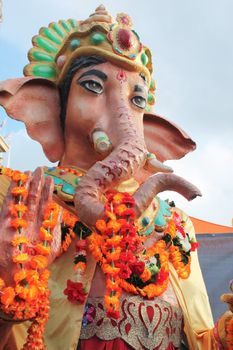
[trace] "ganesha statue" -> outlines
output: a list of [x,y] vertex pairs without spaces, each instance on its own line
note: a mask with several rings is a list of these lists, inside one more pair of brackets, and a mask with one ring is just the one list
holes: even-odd
[[178,349],[203,350],[233,349],[232,293],[221,296],[230,308],[214,326],[196,251],[197,244],[191,219],[171,202],[159,199],[158,194],[166,190],[176,191],[189,200],[201,195],[196,187],[184,179],[175,175],[170,167],[164,164],[166,160],[179,159],[195,148],[195,143],[183,130],[166,119],[153,113],[152,108],[155,101],[155,83],[152,77],[152,64],[151,51],[142,43],[127,14],[121,13],[114,20],[101,4],[87,20],[60,20],[40,29],[39,34],[33,37],[33,46],[28,53],[29,63],[24,69],[25,77],[0,82],[0,103],[11,118],[24,122],[29,136],[40,143],[47,158],[59,166],[38,168],[33,172],[23,172],[1,167],[0,172],[1,213],[0,254],[0,319],[1,349],[15,350],[22,349],[76,350],[97,349],[173,350]]

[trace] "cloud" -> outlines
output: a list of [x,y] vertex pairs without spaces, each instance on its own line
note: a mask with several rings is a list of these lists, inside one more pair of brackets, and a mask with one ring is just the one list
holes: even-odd
[[176,205],[186,211],[192,216],[205,220],[226,225],[231,227],[231,220],[233,217],[233,213],[232,209],[233,205],[232,167],[233,161],[233,155],[232,151],[233,147],[233,139],[226,140],[224,136],[217,140],[211,137],[203,146],[198,148],[195,152],[178,161],[172,161],[168,162],[173,168],[175,173],[190,181],[200,189],[202,193],[202,197],[198,198],[191,202],[188,202],[179,195],[169,192],[164,192],[162,195],[163,198],[168,198],[175,201]]
[[14,169],[25,171],[28,170],[35,170],[36,167],[45,165],[48,166],[53,165],[47,159],[44,155],[41,147],[38,142],[31,140],[24,129],[20,129],[19,131],[11,133],[9,145],[10,145],[10,149],[9,153],[4,155],[4,165],[9,166]]

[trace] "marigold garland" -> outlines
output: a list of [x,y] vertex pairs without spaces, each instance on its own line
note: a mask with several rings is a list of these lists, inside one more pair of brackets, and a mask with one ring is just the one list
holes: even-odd
[[189,241],[190,249],[185,251],[182,245],[182,240],[177,237],[178,232],[182,238],[187,239],[188,235],[184,232],[183,224],[178,214],[174,212],[165,229],[164,236],[150,247],[146,249],[144,246],[145,237],[141,237],[135,224],[134,199],[127,193],[121,193],[111,192],[106,195],[105,214],[105,219],[101,219],[96,222],[96,230],[88,239],[89,248],[93,256],[100,265],[106,276],[106,294],[104,300],[108,317],[119,318],[119,299],[123,288],[127,292],[135,294],[139,294],[149,299],[153,298],[160,295],[167,289],[169,278],[169,261],[173,264],[179,277],[184,279],[189,277],[190,272],[190,251],[197,247],[197,243]]
[[44,212],[44,218],[40,229],[39,236],[40,240],[36,242],[30,242],[29,238],[24,234],[24,230],[27,226],[27,222],[25,215],[27,212],[27,207],[22,201],[26,199],[28,192],[26,186],[28,175],[8,168],[0,167],[0,173],[4,175],[9,176],[16,185],[11,191],[14,201],[11,206],[10,211],[12,218],[11,225],[16,231],[11,243],[14,248],[13,262],[17,265],[17,269],[14,275],[15,286],[6,286],[2,278],[0,278],[0,306],[2,311],[7,315],[14,320],[22,320],[33,319],[32,323],[28,330],[28,335],[22,350],[35,349],[41,350],[45,348],[43,337],[46,322],[48,318],[49,306],[49,295],[48,284],[49,272],[46,268],[48,264],[48,256],[51,250],[50,245],[52,238],[52,231],[57,224],[60,207],[54,203],[49,203]]

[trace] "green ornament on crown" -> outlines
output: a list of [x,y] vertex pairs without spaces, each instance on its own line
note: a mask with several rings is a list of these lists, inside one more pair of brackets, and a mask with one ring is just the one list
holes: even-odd
[[50,23],[48,27],[42,27],[39,32],[39,35],[34,36],[32,40],[34,46],[29,50],[28,56],[30,63],[24,67],[24,74],[27,76],[36,76],[46,78],[52,81],[56,81],[59,73],[59,68],[57,64],[56,59],[58,53],[66,40],[73,32],[77,31],[78,27],[78,22],[72,18],[67,20],[61,20],[57,22]]

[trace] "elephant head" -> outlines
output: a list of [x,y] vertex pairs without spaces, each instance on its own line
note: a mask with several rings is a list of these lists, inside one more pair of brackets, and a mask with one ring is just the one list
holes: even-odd
[[[58,24],[52,23],[48,29],[42,28],[39,35],[33,39],[35,45],[29,52],[30,63],[25,69],[26,78],[10,80],[0,83],[0,103],[11,117],[25,123],[29,136],[38,141],[42,146],[45,154],[51,162],[59,160],[61,165],[82,167],[87,173],[81,180],[75,194],[75,205],[79,218],[90,226],[104,213],[100,198],[104,192],[131,177],[135,177],[144,182],[135,195],[138,212],[161,190],[173,189],[191,199],[200,194],[196,188],[184,180],[172,174],[159,174],[149,177],[151,172],[170,172],[169,168],[163,165],[163,161],[170,159],[179,159],[195,148],[195,143],[178,127],[164,118],[146,111],[153,98],[152,93],[154,89],[151,79],[151,56],[147,48],[143,47],[135,33],[131,30],[128,17],[121,15],[118,19],[118,24],[115,28],[105,10],[102,6],[87,20],[80,23],[78,30],[72,22],[62,21]],[[69,27],[77,29],[70,32],[50,65],[52,53],[57,47],[64,31],[68,31]],[[53,43],[46,41],[46,35],[53,38]],[[156,154],[156,159],[150,155]],[[39,50],[40,45],[44,50]]]

